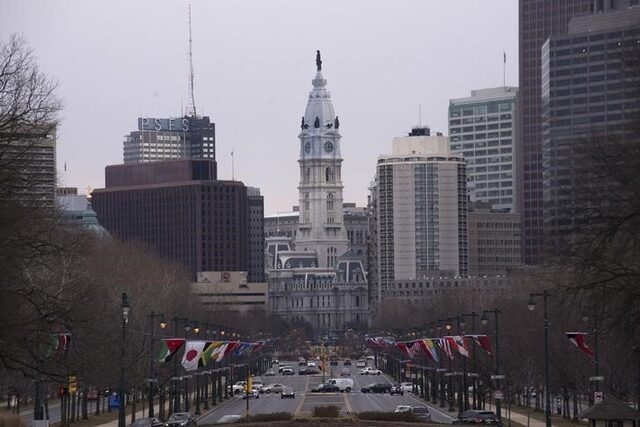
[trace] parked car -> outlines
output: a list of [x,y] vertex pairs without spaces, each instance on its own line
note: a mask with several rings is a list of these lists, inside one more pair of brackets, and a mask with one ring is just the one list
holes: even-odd
[[165,421],[164,426],[167,427],[196,427],[197,424],[195,418],[191,416],[191,414],[187,412],[178,412],[173,414]]
[[394,413],[402,413],[411,412],[412,407],[408,405],[399,405],[395,407]]
[[303,359],[298,361],[298,366],[306,366],[307,364],[306,360]]
[[308,362],[307,363],[307,367],[315,367],[317,366],[315,362],[311,361],[310,361]]
[[281,397],[282,399],[287,398],[295,398],[295,392],[293,388],[289,387],[284,387],[281,393]]
[[332,384],[328,384],[324,383],[326,384],[317,384],[311,388],[311,392],[338,392],[340,388],[336,385]]
[[400,385],[393,385],[390,390],[390,394],[393,395],[395,394],[404,395],[404,391]]
[[263,387],[264,392],[268,394],[273,393],[280,393],[286,386],[282,384],[278,383],[273,383]]
[[258,388],[254,387],[247,393],[243,393],[241,398],[246,399],[252,397],[258,399],[260,396],[260,392]]
[[385,393],[390,392],[392,385],[388,383],[373,383],[368,385],[361,388],[361,392],[366,393]]
[[329,361],[330,366],[338,366],[338,360],[332,359],[331,361],[330,359],[330,363]]
[[458,415],[457,423],[468,424],[499,424],[499,420],[497,416],[493,411],[479,410],[467,410]]
[[361,359],[356,362],[356,367],[359,368],[363,368],[367,366],[367,364],[366,360],[362,359]]
[[293,370],[291,366],[289,365],[282,365],[280,366],[279,367],[279,372],[282,373],[285,369],[289,369]]
[[320,374],[320,370],[319,372],[316,368],[308,367],[307,368],[301,369],[298,372],[299,375],[316,375]]
[[349,368],[343,368],[340,373],[340,376],[350,376],[351,374],[351,373]]
[[371,367],[366,367],[364,368],[359,370],[358,373],[361,375],[381,375],[382,372],[378,369]]
[[275,370],[271,369],[267,369],[264,375],[267,376],[275,376]]
[[160,427],[164,426],[164,423],[158,419],[154,417],[150,417],[146,418],[142,418],[138,419],[131,424],[131,427]]
[[236,395],[245,391],[246,386],[247,382],[245,381],[237,381],[232,387],[232,394]]
[[230,415],[225,415],[220,418],[216,423],[217,424],[223,424],[238,423],[242,420],[242,416],[241,415],[233,414],[228,414]]
[[413,406],[411,412],[418,418],[423,421],[430,421],[431,419],[431,414],[429,408],[426,406]]
[[326,379],[325,384],[327,384],[334,385],[338,387],[339,391],[349,393],[354,387],[354,380],[350,378],[331,378],[327,380]]
[[412,392],[413,390],[413,383],[411,382],[402,382],[401,384],[400,382],[400,386],[404,392]]
[[284,368],[281,373],[283,375],[294,375],[294,372],[292,368],[290,367],[286,367],[288,368]]
[[344,366],[352,366],[352,361],[348,359],[346,359],[343,363]]

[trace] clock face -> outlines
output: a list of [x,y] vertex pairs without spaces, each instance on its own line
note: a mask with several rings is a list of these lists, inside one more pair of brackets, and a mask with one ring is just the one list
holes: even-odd
[[324,148],[327,153],[331,153],[333,151],[334,147],[333,142],[329,141],[328,141],[324,143]]
[[309,141],[307,141],[304,146],[304,149],[306,153],[310,153],[311,149],[311,142]]

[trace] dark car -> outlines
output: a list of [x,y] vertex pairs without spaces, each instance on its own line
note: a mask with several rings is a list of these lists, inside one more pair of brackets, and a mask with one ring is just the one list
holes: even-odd
[[351,366],[352,364],[351,360],[348,359],[344,361],[343,364],[345,366]]
[[391,391],[392,385],[388,383],[373,383],[368,385],[361,388],[361,392],[366,393],[386,393]]
[[177,412],[179,413],[174,413],[165,421],[164,426],[167,427],[195,427],[197,424],[195,419],[187,412]]
[[306,360],[299,360],[298,365],[299,366],[306,366],[307,364]]
[[314,386],[313,386],[311,390],[311,392],[338,392],[340,388],[336,385],[330,384],[318,384]]
[[497,416],[494,412],[490,411],[482,410],[467,410],[458,415],[457,423],[468,424],[492,424],[496,425],[500,424]]
[[131,427],[160,427],[164,426],[164,423],[158,419],[154,417],[150,417],[146,418],[142,418],[138,419],[131,424]]
[[301,369],[298,371],[299,375],[316,375],[320,374],[320,370],[319,372],[317,369],[310,367],[306,367],[308,368]]
[[289,387],[284,387],[281,393],[281,397],[282,399],[287,398],[295,398],[295,392],[293,388]]
[[414,406],[411,411],[417,418],[423,421],[430,421],[431,419],[431,415],[428,407],[424,406]]
[[395,385],[391,387],[390,392],[391,395],[397,394],[400,395],[404,395],[404,391],[400,385]]

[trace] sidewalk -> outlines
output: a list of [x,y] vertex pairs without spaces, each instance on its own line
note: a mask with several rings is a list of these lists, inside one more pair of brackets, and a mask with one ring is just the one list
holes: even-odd
[[[502,413],[502,422],[503,426],[508,427],[509,420],[525,426],[534,427],[547,427],[545,422],[526,415],[519,412],[510,411],[506,408],[503,407],[501,411]],[[486,403],[486,409],[496,412],[496,408],[494,404],[490,403]]]

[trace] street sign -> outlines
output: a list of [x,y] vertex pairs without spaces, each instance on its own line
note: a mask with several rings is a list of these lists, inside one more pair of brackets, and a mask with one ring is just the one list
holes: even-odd
[[497,391],[494,391],[494,399],[498,400],[502,400],[504,396],[503,397],[503,392],[499,390],[495,390]]
[[603,399],[603,392],[594,392],[594,402],[597,403],[601,402]]
[[68,390],[69,394],[75,394],[77,391],[77,385],[76,376],[69,376],[68,379]]
[[491,378],[493,380],[501,380],[505,379],[505,375],[491,375],[490,379]]

